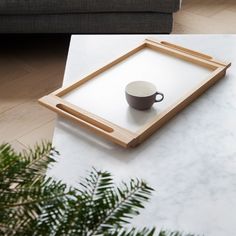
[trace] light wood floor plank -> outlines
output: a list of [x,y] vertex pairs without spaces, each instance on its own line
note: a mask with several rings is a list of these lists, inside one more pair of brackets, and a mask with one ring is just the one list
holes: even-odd
[[28,147],[34,147],[35,144],[38,143],[51,141],[53,137],[53,135],[55,124],[55,119],[53,119],[53,120],[35,129],[23,136],[18,138],[17,140],[25,146]]
[[28,148],[18,141],[16,140],[14,140],[9,143],[16,152],[21,152],[28,149]]
[[234,3],[234,0],[193,0],[191,1],[183,1],[183,10],[199,15],[209,17],[211,17],[228,8]]
[[17,61],[12,58],[8,56],[2,57],[0,55],[0,78],[1,84],[0,88],[1,90],[2,86],[10,81],[12,81],[19,78],[20,79],[21,77],[26,75],[29,74],[29,71]]
[[[217,19],[213,17],[209,18],[204,16],[197,15],[190,12],[184,11],[180,11],[182,12],[177,13],[174,18],[175,22],[177,25],[181,25],[182,28],[185,29],[185,33],[200,34],[216,34],[220,33],[225,34],[231,34],[236,33],[236,28],[234,24],[234,22],[230,22],[230,23],[226,20],[223,21],[219,19],[217,21]],[[174,28],[174,33],[178,33],[177,29]]]
[[54,113],[44,108],[38,104],[37,99],[42,96],[47,94],[60,87],[62,83],[70,36],[68,35],[63,36],[51,35],[4,35],[0,37],[0,78],[1,82],[0,89],[0,142],[11,142],[18,151],[23,147],[30,146],[34,146],[34,142],[40,141],[40,139],[51,140],[54,126],[53,122],[56,116]]
[[0,87],[0,114],[21,104],[31,100],[32,99],[37,98],[50,92],[60,87],[63,80],[63,75],[62,77],[63,72],[57,72],[59,67],[52,67],[51,65],[50,69],[46,70],[37,71],[34,73],[30,73],[26,75],[21,77],[21,79],[13,80],[9,80],[9,82],[4,84]]
[[232,13],[236,13],[236,0],[183,0],[182,9],[178,13],[174,14],[174,24],[173,33],[176,34],[232,34],[236,33],[236,21],[235,17]]
[[1,113],[0,120],[0,143],[3,142],[9,142],[14,140],[25,135],[35,129],[50,121],[52,121],[56,117],[55,113],[54,113],[43,107],[38,104],[36,100],[32,100],[32,101],[22,104],[21,104],[10,110],[3,113]]
[[[218,21],[224,21],[227,25],[231,25],[232,22],[235,22],[234,26],[233,24],[232,27],[236,28],[236,11],[234,12],[227,9],[227,10],[222,11],[213,17],[211,18]],[[227,18],[224,17],[227,15]]]

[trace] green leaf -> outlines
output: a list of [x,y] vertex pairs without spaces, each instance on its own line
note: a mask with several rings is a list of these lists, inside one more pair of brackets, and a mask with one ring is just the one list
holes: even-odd
[[[59,153],[48,143],[42,143],[34,148],[20,153],[16,153],[9,144],[0,145],[0,235],[8,236],[23,236],[27,235],[34,236],[60,236],[65,235],[74,236],[94,236],[98,235],[125,236],[150,236],[154,235],[155,229],[144,228],[140,230],[134,228],[130,229],[125,228],[133,217],[140,214],[140,210],[144,208],[147,201],[149,201],[153,189],[143,181],[138,179],[132,179],[127,183],[122,183],[119,188],[114,184],[112,176],[109,172],[103,171],[99,171],[94,168],[81,182],[78,189],[68,186],[61,181],[57,181],[45,175],[46,169],[56,161],[55,157]],[[162,231],[158,236],[184,236],[177,232],[168,232]]]

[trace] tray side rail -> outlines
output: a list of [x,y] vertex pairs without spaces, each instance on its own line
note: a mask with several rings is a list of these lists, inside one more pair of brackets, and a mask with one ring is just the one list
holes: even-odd
[[39,99],[39,103],[44,106],[54,111],[64,117],[70,120],[75,122],[82,127],[87,129],[105,138],[126,148],[131,146],[135,146],[137,134],[130,131],[126,129],[112,123],[83,109],[76,106],[54,95],[48,95]]
[[141,143],[144,141],[160,128],[178,113],[199,97],[202,94],[217,82],[225,76],[227,67],[220,66],[220,67],[211,74],[208,79],[207,82],[203,82],[196,88],[191,91],[178,101],[172,106],[163,114],[161,116],[157,117],[144,126],[143,128],[138,131],[138,135],[136,138],[137,140],[135,144]]

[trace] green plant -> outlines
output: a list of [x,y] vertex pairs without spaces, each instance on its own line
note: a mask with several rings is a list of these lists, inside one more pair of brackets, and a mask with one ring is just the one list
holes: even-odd
[[[150,195],[153,189],[144,182],[137,179],[129,181],[129,184],[123,183],[121,187],[116,187],[113,182],[111,174],[107,172],[93,169],[88,176],[80,184],[78,188],[68,187],[63,183],[46,176],[45,172],[48,165],[54,162],[58,152],[49,144],[43,144],[28,152],[16,153],[9,144],[0,145],[0,235],[19,235],[42,236],[53,235],[58,236],[64,235],[95,236],[93,235],[118,236],[149,236],[154,235],[155,229],[149,229],[145,228],[138,230],[134,228],[130,229],[125,228],[124,225],[128,225],[131,218],[139,213],[139,210],[144,207],[143,203],[149,200]],[[158,236],[182,236],[177,232],[169,232],[161,231]]]

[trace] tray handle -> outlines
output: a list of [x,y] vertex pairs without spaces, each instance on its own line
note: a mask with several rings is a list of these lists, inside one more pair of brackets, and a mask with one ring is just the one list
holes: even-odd
[[90,113],[66,101],[61,98],[54,95],[48,95],[39,99],[39,103],[44,106],[54,111],[68,119],[72,120],[76,122],[81,126],[86,128],[103,137],[107,138],[111,141],[120,145],[126,148],[129,147],[135,147],[138,143],[137,134],[130,131],[114,124]]
[[217,65],[217,67],[219,66],[228,67],[226,68],[230,67],[231,63],[226,63],[216,60],[212,57],[206,54],[195,51],[178,45],[171,43],[170,43],[166,41],[158,41],[150,39],[147,39],[144,41],[158,45],[164,46],[165,47],[171,49],[187,54],[209,62],[213,63]]
[[82,125],[91,126],[92,126],[100,129],[106,132],[110,133],[114,132],[114,129],[94,119],[79,112],[73,109],[68,106],[61,103],[59,103],[55,106],[59,109],[63,112],[64,112],[74,117],[79,122],[84,124]]
[[204,59],[210,60],[214,59],[210,56],[190,49],[185,48],[181,46],[170,43],[165,41],[161,41],[160,44],[161,44],[168,47],[179,50],[180,51],[196,56]]

